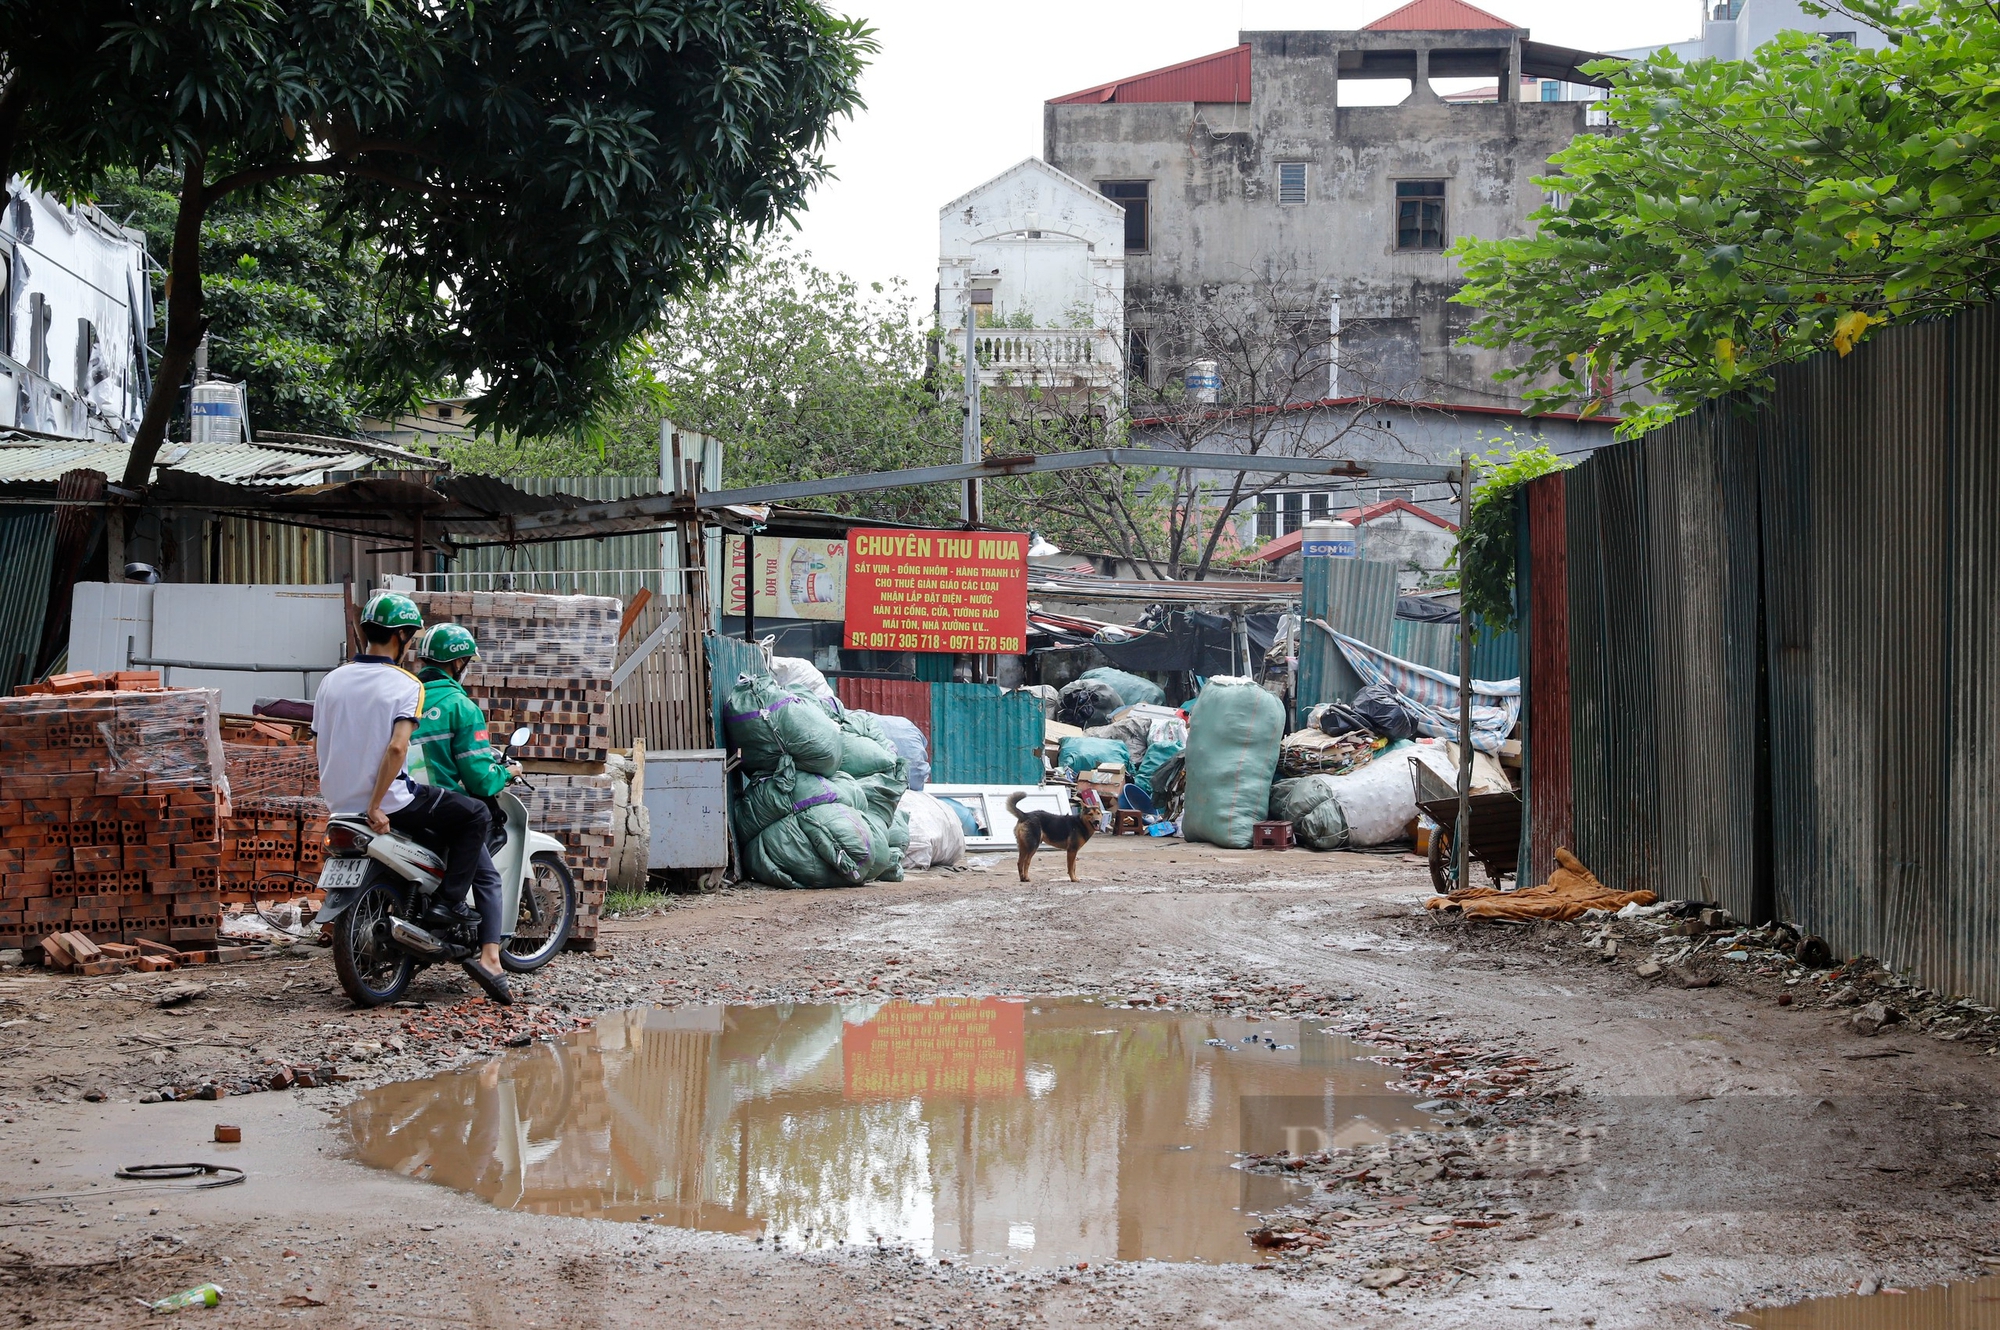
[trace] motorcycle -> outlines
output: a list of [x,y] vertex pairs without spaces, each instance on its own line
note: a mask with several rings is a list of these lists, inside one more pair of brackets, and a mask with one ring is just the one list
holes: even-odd
[[[397,832],[375,833],[364,817],[330,818],[320,885],[326,896],[314,922],[330,926],[336,972],[345,991],[359,1006],[372,1007],[397,1001],[423,966],[469,960],[479,953],[476,921],[427,928],[415,921],[429,919],[446,866],[443,856]],[[576,916],[576,890],[559,840],[528,828],[526,808],[510,789],[528,784],[517,774],[493,800],[503,817],[505,837],[491,851],[503,887],[503,917],[513,922],[504,935],[499,958],[505,970],[523,974],[538,969],[564,948]],[[524,726],[511,735],[507,748],[519,748],[532,736]]]

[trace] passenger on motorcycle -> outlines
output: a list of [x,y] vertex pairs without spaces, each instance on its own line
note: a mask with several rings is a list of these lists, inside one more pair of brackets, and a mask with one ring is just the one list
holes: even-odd
[[[504,835],[503,818],[493,800],[519,768],[502,761],[491,745],[486,717],[460,684],[464,671],[479,653],[475,635],[456,623],[439,623],[424,630],[416,640],[416,653],[421,663],[418,677],[424,686],[423,711],[414,734],[410,768],[412,776],[423,785],[476,797],[488,808],[494,838]],[[471,885],[479,916],[482,962],[497,973],[503,925],[502,884],[491,858],[491,840],[481,848],[479,869]],[[462,909],[462,898],[453,897],[450,904]]]
[[[407,770],[412,736],[424,709],[424,684],[397,664],[409,642],[422,626],[422,615],[409,597],[384,591],[370,598],[360,616],[364,650],[325,677],[315,697],[314,718],[322,796],[334,816],[363,816],[379,835],[392,830],[435,842],[448,859],[439,894],[446,901],[464,900],[482,863],[491,820],[486,804],[465,795],[415,783]],[[498,1002],[512,1002],[494,945],[485,949],[479,961],[466,961],[467,973]]]

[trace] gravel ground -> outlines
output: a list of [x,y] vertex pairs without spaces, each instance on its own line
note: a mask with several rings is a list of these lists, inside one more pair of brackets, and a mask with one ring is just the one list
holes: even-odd
[[[1486,926],[1424,911],[1425,871],[1407,858],[1251,851],[1119,839],[1093,842],[1072,885],[1047,858],[1024,886],[1006,864],[846,892],[727,891],[606,923],[597,955],[567,955],[520,986],[521,1004],[503,1014],[453,971],[427,971],[402,1009],[355,1012],[320,949],[185,974],[95,979],[0,971],[0,1148],[11,1167],[0,1212],[0,1325],[123,1324],[145,1319],[141,1302],[211,1278],[229,1291],[209,1320],[232,1325],[641,1325],[692,1325],[1695,1326],[1747,1305],[1977,1276],[1999,1250],[1988,1012],[1909,990],[1865,960],[1805,970],[1751,936],[1683,939],[1666,919]],[[512,1044],[561,1035],[630,1005],[987,994],[1093,994],[1105,1002],[1254,1016],[1307,1015],[1379,1048],[1384,1086],[1433,1104],[1439,1124],[1383,1144],[1245,1161],[1309,1181],[1300,1201],[1248,1219],[1269,1257],[1258,1268],[1115,1262],[1083,1270],[1035,1271],[925,1260],[893,1249],[780,1254],[730,1236],[505,1211],[351,1162],[335,1114],[358,1089],[476,1062]],[[114,1191],[117,1165],[187,1158],[243,1166],[248,1183],[216,1191]],[[1876,1000],[1904,1016],[1865,1036],[1852,1018]],[[155,1005],[166,984],[192,978],[208,987],[178,1006]],[[215,1122],[243,1126],[242,1146],[209,1143]],[[287,1073],[310,1072],[315,1088],[261,1089]],[[222,1101],[140,1102],[211,1087]]]

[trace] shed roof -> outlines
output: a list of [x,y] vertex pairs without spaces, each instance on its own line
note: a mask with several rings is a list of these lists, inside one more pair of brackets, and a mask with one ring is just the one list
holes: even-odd
[[[1344,511],[1336,515],[1338,520],[1347,522],[1357,527],[1400,511],[1407,511],[1447,531],[1457,531],[1455,524],[1404,499],[1390,499]],[[1253,552],[1256,559],[1271,562],[1299,552],[1302,546],[1303,528],[1270,540]]]
[[1249,103],[1251,99],[1251,71],[1250,46],[1246,43],[1212,54],[1102,84],[1048,100],[1053,104],[1148,103],[1177,102]]
[[[155,463],[155,473],[170,469],[245,486],[287,488],[326,483],[329,472],[354,472],[380,466],[385,460],[398,469],[438,469],[441,463],[369,443],[291,436],[282,440],[261,438],[253,442],[207,443],[169,442],[161,448]],[[125,442],[63,439],[17,431],[0,431],[0,483],[53,482],[72,469],[89,469],[114,477],[122,473],[130,448]]]

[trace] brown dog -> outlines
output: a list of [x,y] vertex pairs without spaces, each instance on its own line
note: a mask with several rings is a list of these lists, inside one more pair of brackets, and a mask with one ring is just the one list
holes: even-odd
[[1014,832],[1019,854],[1019,877],[1022,882],[1030,881],[1030,868],[1036,851],[1043,842],[1062,847],[1066,852],[1069,881],[1077,882],[1076,861],[1078,852],[1091,838],[1094,828],[1090,820],[1084,816],[1066,815],[1022,809],[1018,806],[1025,793],[1017,791],[1006,800],[1006,809],[1017,819]]

